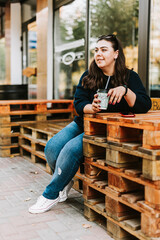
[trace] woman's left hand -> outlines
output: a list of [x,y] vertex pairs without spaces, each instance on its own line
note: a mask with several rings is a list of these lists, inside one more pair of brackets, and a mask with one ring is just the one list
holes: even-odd
[[121,86],[120,86],[113,88],[109,90],[108,95],[109,96],[110,96],[109,104],[111,104],[115,105],[115,104],[120,102],[125,93],[126,89],[125,91],[125,87]]

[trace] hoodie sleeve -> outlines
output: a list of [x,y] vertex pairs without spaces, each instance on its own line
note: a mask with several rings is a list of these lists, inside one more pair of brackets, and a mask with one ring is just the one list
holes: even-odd
[[147,94],[145,89],[139,76],[136,72],[132,71],[131,70],[130,77],[128,82],[128,86],[136,95],[136,100],[134,106],[130,108],[132,112],[137,113],[146,113],[151,107],[151,100],[149,96]]
[[77,113],[81,116],[83,116],[83,111],[84,107],[88,104],[91,104],[93,99],[91,99],[90,94],[90,90],[86,89],[82,86],[82,79],[86,76],[88,75],[88,71],[87,71],[85,72],[84,72],[80,79],[79,84],[77,86],[74,99],[74,106],[76,110]]

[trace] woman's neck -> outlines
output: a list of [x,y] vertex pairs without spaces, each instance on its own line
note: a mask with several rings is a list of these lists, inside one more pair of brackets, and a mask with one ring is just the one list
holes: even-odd
[[109,76],[113,76],[114,74],[114,66],[112,69],[111,67],[108,69],[104,68],[106,69],[102,69],[102,70],[104,74],[105,75]]
[[107,76],[113,76],[113,72],[105,71],[103,71],[103,74]]

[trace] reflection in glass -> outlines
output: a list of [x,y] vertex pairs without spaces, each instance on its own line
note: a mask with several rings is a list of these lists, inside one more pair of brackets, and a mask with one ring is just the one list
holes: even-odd
[[160,23],[159,25],[160,17],[160,9],[159,0],[153,0],[155,1],[151,1],[151,16],[150,35],[150,49],[149,75],[149,85],[151,93],[151,97],[159,97],[160,95]]
[[93,57],[94,49],[94,43],[98,36],[105,34],[105,35],[114,33],[121,40],[126,58],[126,65],[130,68],[134,68],[135,71],[137,71],[138,63],[138,28],[139,0],[127,0],[129,1],[121,0],[112,0],[108,1],[104,0],[90,0],[90,16],[91,14],[90,21],[90,61]]
[[[32,23],[28,25],[28,66],[33,68],[37,68],[37,27],[36,22],[32,22]],[[37,78],[36,76],[32,76],[28,78],[28,94],[30,99],[36,98],[37,94]]]
[[54,67],[54,98],[73,98],[75,90],[75,88],[79,81],[79,79],[85,68],[85,40],[84,42],[85,34],[85,22],[86,18],[85,14],[86,4],[86,0],[82,0],[80,1],[76,0],[71,3],[60,8],[55,12],[55,53],[54,62],[55,60]]
[[5,38],[1,38],[0,41],[0,84],[6,83],[5,82]]

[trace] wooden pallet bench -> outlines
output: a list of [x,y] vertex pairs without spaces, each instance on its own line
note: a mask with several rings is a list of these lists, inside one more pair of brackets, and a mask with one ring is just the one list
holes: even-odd
[[107,230],[114,239],[125,239],[132,236],[141,239],[159,239],[160,235],[160,173],[159,167],[160,159],[160,152],[159,148],[160,144],[158,140],[159,133],[160,111],[151,111],[146,114],[136,114],[136,118],[123,118],[117,113],[109,113],[92,115],[86,114],[84,118],[84,123],[85,133],[83,141],[84,157],[85,155],[84,171],[85,175],[83,185],[83,192],[85,208],[85,215],[88,219],[97,220],[101,215],[104,219],[107,226]]
[[[73,100],[17,100],[13,101],[13,100],[8,101],[2,100],[0,103],[0,157],[7,157],[12,155],[13,149],[17,149],[18,150],[14,143],[18,143],[18,135],[20,132],[20,126],[25,123],[50,122],[54,122],[54,120],[63,119],[72,119],[74,110],[73,107]],[[15,153],[18,154],[18,151]]]
[[151,110],[160,110],[160,98],[151,98],[152,103],[152,107]]
[[54,113],[73,113],[73,100],[39,100],[35,99],[37,100],[1,100],[0,103],[0,114],[1,116],[10,115],[21,115],[36,114],[43,113],[41,114]]
[[[44,153],[44,149],[48,140],[51,138],[63,128],[72,121],[69,119],[65,119],[62,121],[63,120],[58,120],[51,123],[52,122],[46,123],[41,123],[27,124],[21,125],[21,132],[19,138],[20,154],[25,158],[33,163],[37,165],[50,174],[52,174],[52,172],[46,160]],[[82,193],[83,185],[82,187],[83,177],[83,166],[80,166],[79,170],[74,178],[74,183],[73,188],[78,191]]]

